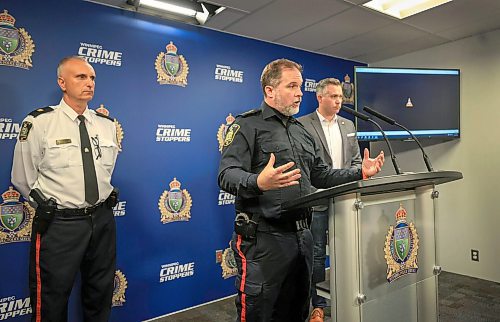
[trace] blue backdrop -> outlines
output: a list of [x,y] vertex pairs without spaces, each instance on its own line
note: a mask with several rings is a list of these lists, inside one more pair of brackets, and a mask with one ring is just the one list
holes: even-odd
[[[138,321],[156,317],[221,298],[235,293],[230,270],[223,276],[221,260],[231,269],[230,253],[224,252],[231,237],[234,209],[232,197],[220,192],[217,183],[217,171],[220,155],[218,142],[223,136],[228,117],[259,106],[262,98],[259,80],[263,67],[273,59],[285,57],[304,65],[304,97],[300,114],[310,113],[316,106],[314,83],[325,77],[343,78],[347,73],[353,79],[353,66],[362,64],[214,31],[199,27],[171,22],[77,0],[55,1],[28,1],[2,0],[0,7],[0,96],[0,194],[9,189],[12,154],[22,119],[35,108],[58,104],[62,96],[56,82],[56,67],[61,58],[68,55],[81,55],[87,57],[96,71],[96,94],[89,106],[97,109],[102,103],[123,130],[122,151],[119,155],[112,183],[121,189],[121,202],[115,209],[118,245],[115,306],[112,311],[112,321]],[[10,225],[4,212],[0,223],[0,321],[28,321],[30,312],[27,285],[29,242],[25,241],[31,218],[29,206],[25,202],[21,225]],[[78,295],[74,293],[70,309],[70,321],[79,321]],[[179,184],[183,199],[180,209],[171,203]],[[2,205],[23,203],[8,198],[2,201]],[[176,50],[166,48],[171,42]]]

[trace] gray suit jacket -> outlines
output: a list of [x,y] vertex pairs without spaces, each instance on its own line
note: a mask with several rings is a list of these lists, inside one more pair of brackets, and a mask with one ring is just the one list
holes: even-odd
[[[361,168],[362,160],[356,134],[355,126],[352,121],[337,115],[342,139],[343,155],[343,163],[342,168]],[[329,152],[325,134],[324,133],[320,120],[315,109],[315,111],[299,118],[298,119],[304,126],[309,133],[314,137],[316,143],[321,149],[320,155],[323,160],[331,166],[333,162]],[[323,207],[315,207],[314,210],[319,211],[323,211],[327,209],[327,207]]]

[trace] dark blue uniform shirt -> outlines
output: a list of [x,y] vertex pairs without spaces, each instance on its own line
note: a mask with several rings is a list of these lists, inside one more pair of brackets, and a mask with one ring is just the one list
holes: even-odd
[[[294,118],[285,116],[263,102],[260,109],[251,110],[239,116],[227,132],[219,168],[218,181],[220,188],[236,196],[235,206],[237,211],[253,214],[257,213],[268,219],[287,219],[287,213],[281,207],[282,203],[304,196],[312,192],[312,186],[319,188],[327,188],[362,178],[361,169],[331,169],[319,156],[319,148],[312,137],[306,130],[301,123]],[[298,185],[262,192],[257,185],[257,177],[267,164],[271,153],[275,154],[276,160],[274,168],[292,161],[296,163],[292,169],[298,168],[302,171]]]

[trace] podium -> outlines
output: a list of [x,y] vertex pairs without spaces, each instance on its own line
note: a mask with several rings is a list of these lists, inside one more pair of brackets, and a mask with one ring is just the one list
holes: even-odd
[[453,171],[436,171],[423,173],[409,173],[357,181],[322,190],[283,204],[283,208],[290,209],[322,205],[329,205],[329,230],[330,280],[323,282],[323,295],[332,300],[332,321],[343,322],[421,322],[438,321],[438,281],[437,277],[441,270],[436,249],[436,205],[439,193],[436,189],[437,185],[461,179],[463,174]]

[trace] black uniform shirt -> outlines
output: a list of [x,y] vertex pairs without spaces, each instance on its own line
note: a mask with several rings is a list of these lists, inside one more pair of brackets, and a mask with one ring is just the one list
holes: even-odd
[[[265,218],[280,219],[288,214],[280,208],[282,203],[304,196],[312,192],[311,185],[320,188],[326,188],[356,180],[361,179],[361,169],[331,169],[319,156],[319,149],[313,138],[295,118],[285,116],[263,102],[260,109],[252,110],[239,116],[227,132],[219,168],[218,181],[222,189],[236,196],[236,211],[254,214],[258,213]],[[267,164],[272,152],[276,156],[275,168],[291,161],[295,162],[293,169],[297,168],[301,169],[301,177],[298,185],[262,192],[257,185],[257,177]]]

